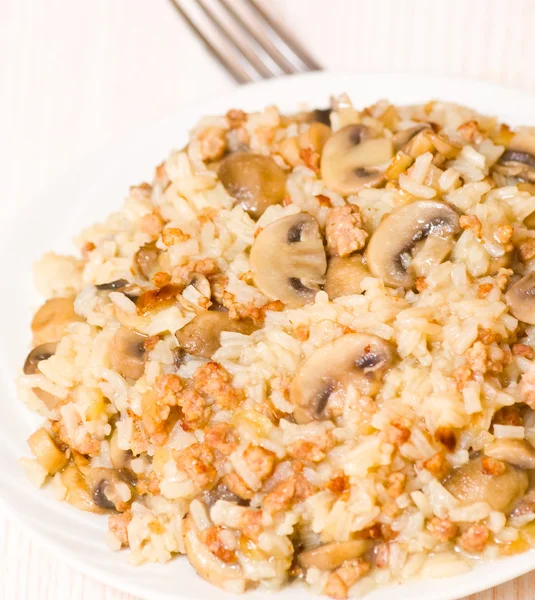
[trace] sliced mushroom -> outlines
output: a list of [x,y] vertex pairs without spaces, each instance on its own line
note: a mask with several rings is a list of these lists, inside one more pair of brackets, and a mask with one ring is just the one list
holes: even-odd
[[33,336],[33,342],[35,346],[59,341],[65,333],[67,328],[71,323],[84,320],[74,312],[74,297],[59,297],[47,300],[34,315],[31,325]]
[[318,547],[303,551],[297,556],[297,560],[300,566],[307,569],[313,567],[322,570],[331,570],[337,568],[345,561],[361,557],[371,546],[371,542],[367,540],[351,540],[351,541],[327,543]]
[[513,316],[521,321],[530,324],[535,324],[535,271],[532,271],[510,286],[505,295],[506,302]]
[[505,471],[499,475],[488,475],[483,472],[482,457],[478,456],[455,470],[443,483],[447,490],[463,504],[469,504],[477,502],[487,502],[493,511],[508,512],[527,490],[529,481],[526,471],[505,463]]
[[290,390],[290,401],[299,409],[293,414],[298,422],[307,422],[317,419],[326,418],[326,411],[330,397],[336,391],[352,384],[364,395],[374,395],[379,389],[381,380],[388,369],[393,364],[394,356],[392,348],[385,340],[375,335],[359,333],[345,335],[317,350],[302,365],[293,380]]
[[364,187],[373,187],[379,185],[383,180],[383,168],[393,155],[393,149],[392,140],[385,138],[375,138],[371,129],[361,124],[354,124],[341,128],[326,141],[321,160],[321,176],[327,186],[334,191],[343,195],[354,194]]
[[250,257],[250,266],[256,286],[272,300],[279,300],[291,307],[301,306],[313,300],[323,282],[326,269],[326,255],[317,221],[308,213],[300,213],[282,218],[272,223],[260,232],[251,248]]
[[535,449],[526,439],[500,438],[485,446],[484,450],[484,454],[492,458],[504,461],[523,469],[535,469]]
[[200,539],[200,533],[191,512],[184,521],[183,526],[184,546],[185,544],[186,554],[190,563],[201,577],[210,583],[220,588],[225,589],[227,582],[234,580],[244,580],[244,575],[241,566],[237,563],[225,563],[213,554]]
[[88,468],[85,475],[91,494],[92,499],[96,506],[104,510],[117,510],[122,512],[128,508],[133,498],[133,489],[120,472],[114,469],[102,468]]
[[161,251],[157,246],[155,242],[150,242],[139,249],[134,256],[134,268],[135,272],[144,278],[150,280],[152,276],[158,269],[158,262]]
[[99,291],[110,291],[119,290],[127,286],[129,282],[125,279],[119,279],[110,282],[99,284],[95,286]]
[[[28,355],[24,364],[23,372],[28,375],[32,375],[40,373],[38,365],[41,361],[46,360],[55,354],[57,345],[57,341],[56,343],[48,343],[42,344],[34,348]],[[45,405],[50,410],[56,407],[59,401],[59,398],[37,387],[31,389],[34,393]]]
[[[380,224],[369,240],[366,256],[369,269],[377,277],[383,280],[389,286],[411,288],[414,282],[414,273],[410,271],[411,252],[415,250],[416,244],[429,236],[433,236],[450,241],[450,249],[454,243],[453,236],[460,231],[458,213],[448,205],[443,202],[427,200],[415,201],[396,210],[389,214]],[[444,245],[439,243],[440,255],[437,261],[444,259]]]
[[494,167],[495,171],[508,177],[512,177],[520,181],[535,182],[535,136],[525,133],[520,133],[515,136]]
[[181,347],[189,354],[206,358],[210,358],[221,347],[220,336],[223,331],[242,333],[247,336],[257,329],[254,323],[251,319],[238,320],[231,319],[227,312],[217,311],[205,311],[200,313],[182,328],[176,331],[175,335]]
[[236,152],[226,157],[221,163],[218,170],[218,177],[229,194],[234,198],[238,204],[254,218],[258,219],[269,206],[281,203],[286,194],[286,173],[271,157],[250,152]]
[[145,345],[146,336],[137,332],[121,327],[113,337],[110,348],[110,361],[114,370],[127,379],[138,379],[143,375],[147,356]]
[[364,278],[371,275],[368,270],[361,255],[355,255],[347,257],[331,257],[328,263],[324,289],[330,299],[361,293],[361,283]]
[[101,514],[107,512],[103,508],[97,505],[93,499],[89,486],[84,476],[76,466],[71,464],[61,473],[61,480],[66,489],[66,502],[81,510]]

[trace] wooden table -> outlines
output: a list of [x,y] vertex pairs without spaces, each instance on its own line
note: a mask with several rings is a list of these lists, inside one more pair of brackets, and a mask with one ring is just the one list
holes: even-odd
[[[15,203],[30,200],[32,195],[72,164],[112,138],[175,111],[196,97],[204,97],[230,89],[233,85],[184,26],[165,0],[0,0],[0,115],[3,210],[11,210]],[[502,0],[450,0],[442,3],[418,0],[269,0],[269,4],[297,33],[328,69],[336,70],[387,71],[400,70],[474,77],[535,91],[535,72],[531,47],[531,30],[535,15],[535,2],[516,0],[513,5]],[[117,592],[71,570],[35,543],[12,520],[0,511],[0,598],[4,600],[133,600],[131,596]],[[529,600],[535,596],[535,575],[529,575],[471,599]]]

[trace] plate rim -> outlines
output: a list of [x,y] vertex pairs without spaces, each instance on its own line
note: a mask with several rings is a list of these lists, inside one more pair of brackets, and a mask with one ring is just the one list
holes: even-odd
[[[211,106],[219,105],[236,106],[242,101],[246,103],[250,97],[266,91],[264,104],[269,104],[269,93],[276,95],[283,93],[284,86],[292,87],[296,82],[333,81],[343,82],[352,79],[371,80],[376,79],[395,81],[404,80],[408,83],[432,83],[439,88],[446,85],[456,88],[462,86],[484,93],[522,97],[535,103],[535,94],[528,91],[469,77],[438,76],[431,73],[392,71],[363,71],[351,73],[343,72],[323,71],[292,75],[231,88],[223,93],[215,100],[200,101],[195,105],[194,114],[210,114]],[[13,518],[26,533],[42,547],[53,551],[55,556],[75,570],[104,584],[138,597],[159,599],[167,596],[157,592],[139,590],[136,583],[103,570],[77,557],[53,538],[34,528],[23,511],[16,508],[0,485],[0,502],[6,514]],[[34,200],[15,206],[14,210],[8,212],[5,227],[9,227],[21,217],[21,212],[33,202],[37,202],[64,188],[76,173],[83,173],[91,164],[102,162],[106,156],[111,156],[134,139],[159,129],[166,124],[177,120],[179,114],[189,109],[197,100],[193,99],[175,112],[118,136],[99,147],[80,160],[68,165],[61,175],[52,179],[34,196]],[[486,580],[483,584],[473,575],[478,572],[473,570],[464,575],[448,578],[448,582],[457,582],[463,577],[461,596],[458,590],[442,590],[435,600],[454,600],[504,583],[535,569],[535,552],[529,551],[520,555],[500,560],[500,564],[509,564],[503,573]],[[0,361],[0,386],[6,384],[9,395],[8,402],[21,402],[17,397],[11,398],[13,390],[9,383],[12,374],[4,365],[4,361]],[[409,582],[395,587],[399,590],[411,586]],[[421,581],[429,585],[440,580],[429,580]],[[460,103],[465,103],[465,99],[456,99]],[[535,107],[532,119],[535,125]],[[294,593],[303,593],[303,590],[297,589]],[[176,594],[187,598],[188,594]],[[279,103],[274,97],[272,103]],[[0,424],[0,436],[3,429]],[[190,127],[194,124],[193,118]],[[481,109],[484,113],[489,111]]]

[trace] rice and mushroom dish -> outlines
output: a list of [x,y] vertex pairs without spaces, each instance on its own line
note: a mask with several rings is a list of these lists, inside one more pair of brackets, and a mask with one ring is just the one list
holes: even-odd
[[188,145],[156,168],[153,182],[132,186],[121,210],[77,237],[78,256],[45,255],[35,266],[37,288],[47,299],[32,318],[33,345],[19,382],[21,397],[47,420],[27,441],[34,457],[21,460],[31,480],[78,509],[108,516],[107,544],[114,550],[128,548],[131,563],[164,562],[183,554],[202,578],[232,593],[304,582],[314,591],[334,598],[359,597],[374,587],[419,576],[440,577],[465,572],[476,563],[529,550],[535,541],[535,203],[535,128],[511,128],[465,107],[433,101],[421,106],[399,107],[383,101],[359,111],[342,95],[329,108],[283,116],[275,106],[251,115],[234,108],[224,116],[204,118],[191,133]]

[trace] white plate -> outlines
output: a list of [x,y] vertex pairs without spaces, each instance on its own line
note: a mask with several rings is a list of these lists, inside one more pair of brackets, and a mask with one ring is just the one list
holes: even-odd
[[[173,560],[165,565],[146,565],[134,568],[127,563],[127,552],[111,553],[103,541],[107,518],[83,513],[32,487],[17,462],[20,456],[29,454],[25,440],[40,421],[17,401],[13,382],[28,350],[30,313],[39,303],[32,284],[31,263],[47,249],[68,252],[72,247],[70,241],[81,229],[120,207],[129,185],[150,179],[154,168],[171,150],[185,143],[188,130],[201,115],[224,113],[230,108],[257,109],[275,103],[287,111],[296,110],[301,102],[314,107],[326,107],[330,95],[348,91],[357,107],[370,104],[380,98],[387,98],[396,103],[417,103],[439,98],[473,106],[483,113],[494,114],[512,124],[535,124],[535,96],[482,83],[425,76],[386,75],[339,75],[320,73],[275,80],[237,89],[229,95],[179,113],[132,135],[120,142],[101,151],[73,169],[30,206],[19,207],[12,223],[0,223],[0,253],[3,273],[0,300],[0,309],[4,322],[0,343],[0,496],[12,514],[56,555],[77,569],[105,583],[149,600],[202,599],[217,596],[223,600],[234,598],[216,590],[195,575],[185,558]],[[480,566],[469,574],[443,580],[423,581],[396,586],[396,600],[451,600],[482,590],[521,575],[535,568],[535,552]],[[366,600],[389,600],[394,592],[391,588],[372,592]],[[281,600],[308,596],[301,590],[292,589],[278,593]],[[257,592],[247,595],[250,600],[273,600],[273,595]]]

